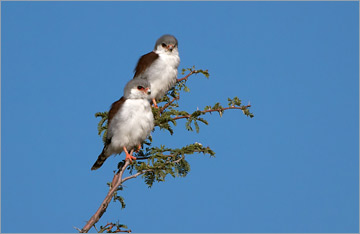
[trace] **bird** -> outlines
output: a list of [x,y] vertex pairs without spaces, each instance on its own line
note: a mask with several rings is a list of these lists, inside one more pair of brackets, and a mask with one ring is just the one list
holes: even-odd
[[107,134],[103,149],[97,160],[92,167],[91,170],[95,170],[101,167],[108,157],[114,154],[120,154],[124,151],[126,155],[125,160],[136,160],[136,157],[132,156],[134,149],[141,149],[141,144],[150,134],[154,127],[154,119],[150,103],[151,87],[150,83],[144,79],[131,79],[126,85],[124,89],[124,95],[117,101],[112,104],[108,113]]
[[133,79],[145,79],[149,81],[151,85],[152,90],[151,95],[152,102],[157,109],[156,99],[162,98],[175,84],[177,79],[178,68],[180,61],[178,46],[178,41],[173,35],[165,34],[158,39],[155,44],[153,51],[150,52],[140,57],[134,70],[134,75]]

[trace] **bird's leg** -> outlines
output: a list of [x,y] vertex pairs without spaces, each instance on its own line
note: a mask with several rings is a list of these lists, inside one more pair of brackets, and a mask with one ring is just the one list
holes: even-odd
[[130,155],[128,152],[126,148],[127,147],[123,147],[123,149],[126,155],[125,160],[130,160],[128,161],[132,162],[132,159],[136,160],[136,157],[132,156],[133,152],[133,148],[130,152]]
[[140,151],[142,147],[141,148],[141,144],[139,144],[137,150],[134,152],[136,152]]
[[158,108],[155,98],[153,98],[152,101],[155,108]]

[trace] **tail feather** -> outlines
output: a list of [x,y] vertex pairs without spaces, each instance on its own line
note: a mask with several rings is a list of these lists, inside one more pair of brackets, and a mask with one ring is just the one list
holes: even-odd
[[95,170],[101,167],[105,161],[105,160],[109,157],[104,154],[104,149],[100,155],[99,155],[97,160],[92,167],[91,170]]

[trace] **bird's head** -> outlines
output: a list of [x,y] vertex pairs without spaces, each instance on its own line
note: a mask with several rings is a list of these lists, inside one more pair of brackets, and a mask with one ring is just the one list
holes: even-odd
[[128,82],[124,89],[124,97],[128,99],[151,99],[150,96],[151,93],[150,84],[147,80],[139,78],[135,79],[133,79]]
[[160,37],[156,42],[154,49],[154,51],[158,52],[173,53],[178,53],[178,42],[176,38],[174,36],[170,35],[167,34]]

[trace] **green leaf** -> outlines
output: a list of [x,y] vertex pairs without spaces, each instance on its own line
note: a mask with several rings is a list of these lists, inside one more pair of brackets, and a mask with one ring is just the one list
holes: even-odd
[[197,133],[199,133],[199,129],[200,129],[198,124],[197,121],[194,121],[194,125]]
[[126,205],[124,201],[124,198],[121,196],[117,196],[117,193],[115,193],[113,199],[114,202],[119,201],[121,205],[121,209],[123,209],[127,206]]

